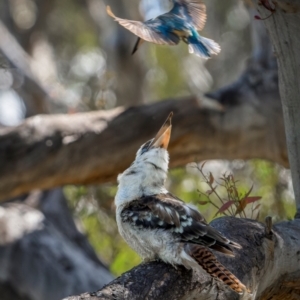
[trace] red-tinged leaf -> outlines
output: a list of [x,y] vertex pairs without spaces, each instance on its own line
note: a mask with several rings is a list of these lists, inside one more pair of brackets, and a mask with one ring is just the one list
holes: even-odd
[[225,211],[230,208],[233,203],[234,205],[234,201],[230,200],[232,201],[228,201],[223,204],[218,211],[217,214],[220,213],[224,212]]
[[226,211],[234,202],[235,201],[228,201],[222,205],[216,213],[214,217],[218,216],[217,215],[222,213]]
[[242,199],[239,203],[239,204],[236,210],[235,215],[236,215],[242,212],[242,210],[243,212],[247,204],[245,200],[246,199]]
[[212,184],[213,184],[214,180],[214,178],[211,172],[209,174],[209,183]]
[[249,197],[242,199],[247,203],[245,204],[249,204],[257,201],[261,199],[263,197],[257,196],[251,196],[253,197]]
[[198,201],[196,202],[200,205],[205,205],[209,203],[208,201]]

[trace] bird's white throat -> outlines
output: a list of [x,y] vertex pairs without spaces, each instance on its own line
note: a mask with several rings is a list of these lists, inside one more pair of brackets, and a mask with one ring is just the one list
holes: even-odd
[[115,203],[117,207],[143,196],[159,194],[168,192],[164,186],[167,176],[169,160],[169,156],[167,150],[160,148],[151,148],[144,153],[142,151],[142,146],[137,152],[135,160],[130,167],[118,176],[118,190],[115,199]]

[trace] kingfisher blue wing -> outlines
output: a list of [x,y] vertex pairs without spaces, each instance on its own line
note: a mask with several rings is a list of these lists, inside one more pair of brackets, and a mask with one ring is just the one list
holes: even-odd
[[202,0],[173,0],[174,6],[169,13],[172,14],[179,16],[189,22],[198,30],[202,30],[206,22],[206,7]]
[[157,44],[164,45],[175,45],[179,43],[180,39],[176,34],[162,30],[160,27],[161,23],[157,20],[151,20],[144,22],[129,20],[116,17],[112,12],[110,7],[107,5],[107,13],[113,18],[121,25],[136,35],[143,40]]
[[157,44],[164,45],[177,45],[181,40],[189,45],[189,52],[205,59],[209,58],[214,54],[218,54],[221,49],[217,43],[210,39],[205,38],[199,35],[198,30],[202,29],[206,20],[206,9],[201,0],[172,0],[174,4],[173,8],[168,12],[148,21],[142,22],[118,18],[112,12],[109,6],[107,8],[107,13],[112,17],[121,25],[139,37],[131,54],[135,53],[142,41],[143,40]]

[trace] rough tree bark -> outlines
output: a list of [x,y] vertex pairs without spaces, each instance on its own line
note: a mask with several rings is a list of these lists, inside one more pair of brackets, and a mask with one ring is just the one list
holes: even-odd
[[164,299],[173,300],[178,299],[182,300],[195,299],[199,300],[216,299],[251,299],[296,300],[300,295],[300,271],[299,267],[300,255],[300,241],[299,237],[300,223],[299,219],[293,221],[280,223],[274,226],[271,235],[263,224],[250,220],[225,217],[213,221],[212,225],[231,239],[240,243],[244,249],[236,251],[236,258],[229,258],[221,254],[216,254],[220,262],[240,278],[243,283],[251,290],[252,295],[246,294],[240,296],[204,272],[200,274],[195,274],[183,268],[175,269],[171,266],[160,262],[154,262],[142,264],[119,277],[99,291],[66,298],[64,300],[96,300],[109,299],[113,300],[122,299],[138,300],[145,299]]
[[271,4],[271,10],[261,4],[262,1],[255,1],[258,9],[264,18],[271,14],[273,14],[265,20],[265,23],[270,35],[271,40],[274,47],[278,63],[279,82],[279,86],[282,103],[289,158],[296,201],[299,215],[300,215],[300,58],[299,56],[300,42],[299,28],[300,24],[300,2],[296,0],[274,0]]
[[[100,183],[111,181],[131,163],[139,146],[152,137],[170,111],[174,112],[173,131],[169,148],[171,157],[171,167],[180,166],[196,160],[215,159],[236,159],[265,158],[287,166],[287,158],[281,108],[277,90],[268,90],[260,69],[249,69],[235,86],[214,94],[223,104],[224,108],[207,107],[205,103],[194,97],[178,100],[170,100],[148,105],[125,109],[119,108],[113,110],[70,115],[37,116],[29,119],[16,128],[2,129],[0,133],[0,199],[4,199],[37,189],[47,189],[66,184],[77,184]],[[265,70],[265,74],[276,73],[276,70]]]

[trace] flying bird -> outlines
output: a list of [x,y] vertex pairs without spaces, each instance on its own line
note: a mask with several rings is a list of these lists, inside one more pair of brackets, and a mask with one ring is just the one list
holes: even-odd
[[187,204],[169,192],[165,187],[165,182],[167,178],[169,159],[167,148],[169,143],[171,132],[171,113],[155,137],[144,144],[138,150],[134,161],[128,169],[118,176],[118,190],[115,198],[117,223],[120,234],[133,249],[146,261],[159,259],[174,266],[182,265],[188,269],[198,270],[202,268],[212,276],[220,279],[232,289],[238,293],[244,293],[247,289],[235,276],[220,263],[210,249],[221,252],[230,256],[234,256],[233,248],[242,248],[239,244],[229,240],[206,222],[204,218],[195,207]]
[[206,59],[211,57],[211,55],[220,53],[221,48],[217,43],[210,39],[201,36],[198,31],[203,29],[206,21],[206,7],[202,1],[203,0],[172,0],[174,6],[170,11],[155,18],[144,22],[122,19],[115,16],[108,5],[107,8],[107,13],[121,25],[139,37],[133,49],[132,54],[136,52],[142,42],[145,41],[163,45],[177,45],[181,40],[187,44],[189,48],[189,52]]

